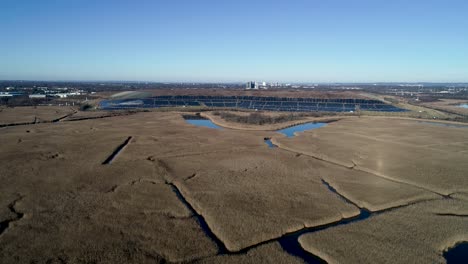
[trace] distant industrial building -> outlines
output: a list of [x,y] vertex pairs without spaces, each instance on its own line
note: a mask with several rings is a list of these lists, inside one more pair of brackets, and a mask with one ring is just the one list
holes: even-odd
[[256,89],[256,83],[251,81],[249,82],[247,82],[246,87],[247,90],[254,89]]
[[267,83],[265,82],[260,83],[256,82],[255,82],[249,81],[251,82],[247,82],[246,87],[247,90],[251,90],[252,89],[256,90],[261,89],[268,89]]

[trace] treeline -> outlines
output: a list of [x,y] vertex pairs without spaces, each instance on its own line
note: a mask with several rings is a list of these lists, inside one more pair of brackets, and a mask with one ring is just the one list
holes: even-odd
[[229,112],[224,112],[214,111],[213,114],[220,117],[226,121],[239,123],[260,125],[267,124],[272,124],[281,123],[289,121],[299,120],[305,117],[320,117],[326,115],[330,115],[330,113],[321,113],[317,112],[307,113],[294,113],[286,114],[275,116],[271,116],[256,112],[245,115],[240,115]]

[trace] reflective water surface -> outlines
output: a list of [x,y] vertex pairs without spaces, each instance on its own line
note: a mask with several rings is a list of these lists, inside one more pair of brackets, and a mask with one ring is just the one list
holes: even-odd
[[222,129],[221,127],[215,124],[210,120],[206,119],[185,119],[186,122],[193,125],[198,126],[211,128],[216,129]]
[[464,242],[459,244],[453,248],[450,249],[446,252],[444,252],[444,256],[447,261],[448,264],[459,264],[463,263],[464,264],[468,263],[468,242]]
[[276,132],[281,133],[285,135],[289,138],[294,137],[296,132],[301,132],[314,129],[320,128],[327,125],[325,124],[327,123],[317,123],[311,122],[309,123],[301,124],[276,131]]
[[276,148],[277,146],[270,141],[272,140],[268,138],[264,140],[267,145],[271,148]]

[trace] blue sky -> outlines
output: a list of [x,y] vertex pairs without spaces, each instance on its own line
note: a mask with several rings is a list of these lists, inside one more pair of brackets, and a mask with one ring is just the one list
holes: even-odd
[[200,81],[205,82],[258,80],[292,82],[374,82],[385,81],[420,82],[468,82],[468,1],[464,0],[292,0],[288,1],[258,0],[223,1],[219,0],[154,0],[150,1],[92,0],[57,1],[47,0],[1,0],[0,5],[0,79],[47,80],[91,80]]

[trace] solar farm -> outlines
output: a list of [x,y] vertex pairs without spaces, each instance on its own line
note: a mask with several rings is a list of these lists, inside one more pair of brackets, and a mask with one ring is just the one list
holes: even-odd
[[180,107],[184,107],[203,106],[211,108],[236,108],[257,110],[299,112],[312,112],[316,111],[329,112],[348,112],[360,110],[365,111],[392,112],[403,112],[407,110],[396,107],[378,100],[360,99],[328,99],[306,98],[268,97],[240,96],[156,96],[152,97],[139,99],[129,99],[105,100],[100,102],[100,109],[110,110],[140,108]]

